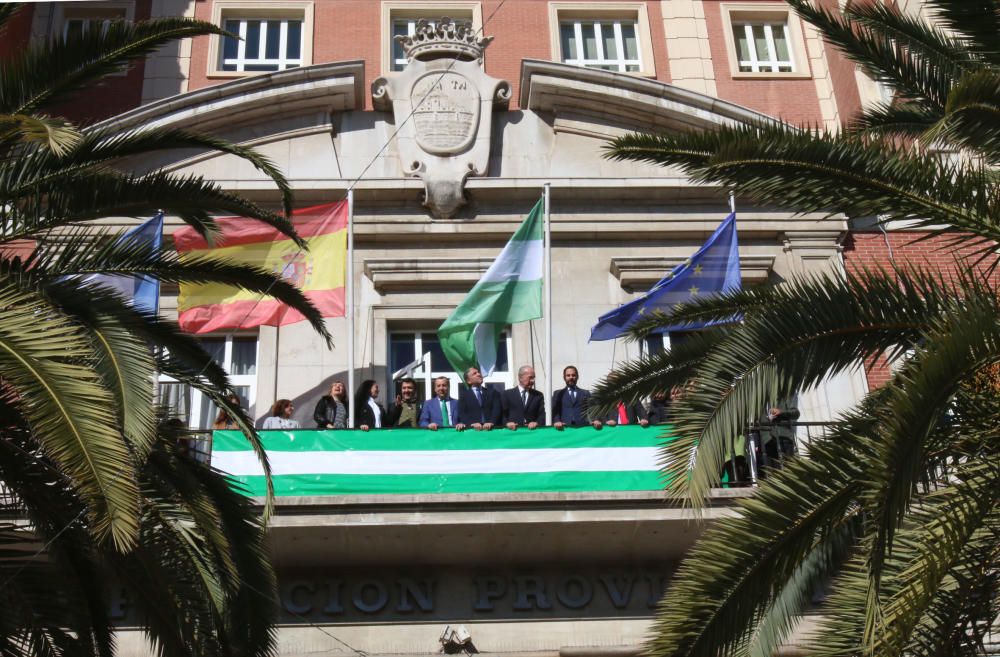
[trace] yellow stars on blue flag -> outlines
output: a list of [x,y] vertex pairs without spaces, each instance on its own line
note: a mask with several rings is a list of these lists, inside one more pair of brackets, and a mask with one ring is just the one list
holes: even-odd
[[[636,322],[645,322],[664,313],[668,315],[680,305],[707,298],[717,294],[740,289],[740,274],[735,215],[730,214],[695,254],[686,259],[671,270],[644,295],[626,303],[600,317],[591,332],[591,340],[607,340],[616,338],[627,333]],[[674,326],[657,327],[656,331],[690,330],[722,323],[718,321],[693,322],[687,321]]]

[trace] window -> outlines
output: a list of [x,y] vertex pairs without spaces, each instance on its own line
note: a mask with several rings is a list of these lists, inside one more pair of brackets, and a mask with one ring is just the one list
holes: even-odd
[[550,22],[552,26],[552,54],[554,60],[573,65],[596,69],[655,77],[648,20],[645,3],[623,2],[550,2]]
[[130,21],[133,17],[133,2],[108,2],[106,3],[88,3],[83,6],[77,6],[60,4],[61,12],[61,35],[65,38],[78,37],[88,33],[93,30],[106,30],[114,21]]
[[734,77],[809,77],[807,60],[799,19],[789,12],[786,6],[755,3],[749,4],[725,4],[721,5],[730,60],[730,69]]
[[[231,336],[205,337],[199,341],[216,363],[223,367],[229,375],[234,390],[240,397],[244,407],[253,415],[256,395],[258,344],[257,336],[243,335]],[[161,374],[158,379],[157,392],[158,403],[170,409],[171,414],[184,420],[189,429],[209,430],[219,409],[201,392],[177,381],[166,375]]]
[[456,21],[471,21],[474,29],[479,30],[483,26],[479,2],[454,1],[450,2],[382,2],[383,22],[383,62],[388,63],[383,65],[384,72],[398,72],[405,68],[407,61],[403,48],[396,40],[396,36],[409,36],[414,35],[418,19],[426,19],[433,25],[443,17],[449,17]]
[[635,20],[605,20],[579,19],[560,22],[560,38],[561,56],[564,63],[598,69],[622,72],[639,72],[641,68],[636,24]]
[[231,0],[218,0],[213,7],[213,22],[240,38],[220,37],[212,39],[209,54],[209,76],[239,76],[262,72],[274,72],[311,64],[312,20],[312,2],[283,2],[279,3]]
[[794,67],[788,45],[787,32],[787,23],[766,23],[733,23],[733,32],[737,53],[739,71],[744,72],[792,72]]
[[219,69],[223,71],[254,72],[277,71],[300,66],[302,62],[302,20],[288,19],[241,18],[225,20],[223,26],[226,31],[239,35],[239,39],[231,37],[224,37]]
[[[389,337],[389,376],[400,373],[399,379],[409,375],[416,380],[418,399],[427,399],[433,396],[432,381],[436,376],[447,376],[451,382],[451,396],[457,399],[460,383],[464,383],[463,379],[454,372],[443,351],[435,332],[393,331]],[[513,384],[513,379],[510,366],[511,341],[510,332],[505,330],[501,335],[498,347],[496,368],[493,373],[483,379],[487,385],[501,390]],[[399,381],[390,381],[392,394],[386,396],[386,403],[390,403],[399,392]]]

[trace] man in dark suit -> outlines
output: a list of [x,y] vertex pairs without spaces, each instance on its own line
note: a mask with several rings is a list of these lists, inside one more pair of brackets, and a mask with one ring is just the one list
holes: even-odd
[[450,381],[448,377],[442,376],[437,378],[433,381],[435,396],[424,403],[419,421],[419,426],[433,430],[440,428],[457,427],[457,402],[449,396],[450,386]]
[[575,427],[585,426],[589,424],[598,430],[603,426],[599,418],[589,422],[586,416],[587,404],[591,395],[588,390],[577,387],[579,376],[578,369],[572,364],[563,369],[563,376],[566,387],[554,392],[552,402],[552,412],[553,426],[557,429],[562,429],[566,426]]
[[459,391],[458,406],[458,418],[455,429],[462,430],[467,427],[477,430],[489,430],[502,422],[502,410],[500,394],[488,387],[483,385],[483,376],[478,368],[472,367],[465,372],[465,380],[467,387]]
[[518,371],[518,386],[504,391],[502,398],[503,418],[507,428],[513,430],[520,426],[525,426],[532,429],[546,424],[545,404],[544,395],[534,389],[535,373],[532,366],[521,366]]

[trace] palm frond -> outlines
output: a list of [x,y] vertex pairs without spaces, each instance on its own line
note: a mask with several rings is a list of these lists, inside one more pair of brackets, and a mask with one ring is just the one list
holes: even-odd
[[5,32],[12,17],[24,8],[24,4],[15,2],[7,2],[3,3],[0,3],[0,36]]
[[[106,127],[99,127],[86,132],[80,144],[69,153],[67,159],[59,164],[63,167],[73,167],[82,162],[91,165],[118,160],[135,155],[146,155],[161,150],[170,150],[182,148],[199,148],[235,156],[247,162],[274,181],[282,196],[284,213],[290,216],[292,209],[292,196],[290,187],[284,175],[271,160],[254,149],[206,134],[197,133],[182,129],[145,127],[133,130],[121,131]],[[296,237],[289,224],[282,232],[291,237]]]
[[625,135],[609,142],[607,156],[617,160],[641,161],[670,166],[679,166],[696,181],[720,183],[757,202],[795,208],[797,212],[844,213],[854,216],[883,216],[886,220],[911,218],[918,227],[951,226],[991,240],[1000,240],[1000,220],[993,196],[979,193],[993,175],[981,166],[953,164],[935,154],[923,155],[903,147],[865,141],[850,135],[806,132],[762,123],[754,126],[725,127],[706,133],[690,133],[679,135]]
[[[57,171],[41,179],[25,180],[15,188],[7,186],[4,174],[24,176],[24,170],[19,173],[0,170],[0,198],[13,205],[0,215],[0,238],[4,241],[27,238],[80,222],[111,216],[150,216],[161,209],[183,220],[211,243],[220,233],[211,213],[233,215],[258,220],[286,233],[289,229],[288,220],[281,215],[267,210],[198,176],[180,176],[164,172],[155,172],[139,176],[108,171]],[[296,235],[295,241],[302,248],[306,243]]]
[[929,27],[923,28],[900,14],[894,6],[882,8],[858,8],[853,5],[841,16],[808,0],[789,0],[789,4],[805,19],[820,30],[825,39],[841,50],[846,56],[867,71],[873,78],[886,81],[905,98],[924,102],[931,110],[943,108],[952,80],[958,77],[965,68],[961,50],[942,33]]
[[1000,31],[1000,8],[994,0],[928,0],[927,5],[935,20],[940,22],[944,28],[956,34],[970,53],[993,65],[1000,65],[1000,54],[997,47],[996,36]]
[[85,335],[66,318],[35,296],[27,294],[0,278],[0,308],[4,309],[0,322],[0,364],[6,384],[16,392],[21,410],[40,444],[53,461],[65,470],[87,503],[92,530],[98,538],[109,539],[119,550],[134,545],[138,530],[138,491],[135,485],[134,468],[128,446],[106,413],[113,408],[113,399],[94,370],[84,365],[93,357],[92,347]]
[[898,138],[911,142],[925,137],[927,131],[935,127],[943,115],[941,111],[932,111],[918,103],[900,101],[889,104],[877,104],[864,110],[862,114],[849,122],[849,130],[853,133],[885,139]]
[[967,74],[957,80],[947,99],[946,112],[942,119],[925,135],[928,141],[938,140],[973,150],[994,162],[1000,161],[1000,128],[996,127],[1000,119],[1000,71],[985,70]]
[[655,657],[714,657],[739,654],[768,610],[787,590],[788,583],[801,572],[802,565],[824,539],[852,522],[853,502],[861,488],[859,464],[865,452],[862,436],[871,429],[867,417],[847,418],[829,437],[814,444],[809,459],[795,460],[760,487],[755,497],[738,503],[737,516],[709,527],[682,563],[659,607],[647,653]]
[[[901,276],[902,285],[885,272],[873,272],[863,279],[871,286],[834,276],[797,279],[754,295],[771,294],[774,303],[746,315],[742,324],[730,326],[728,333],[694,369],[684,394],[671,407],[678,438],[663,447],[664,473],[672,491],[698,506],[719,482],[722,465],[727,458],[729,437],[742,434],[767,404],[794,396],[800,390],[816,385],[832,373],[850,370],[871,356],[886,352],[895,353],[916,342],[930,319],[948,308],[947,295],[933,285],[934,277]],[[797,302],[811,309],[807,316],[798,311]],[[685,452],[697,446],[696,452],[690,459]]]
[[91,30],[79,35],[34,41],[28,48],[5,60],[5,65],[0,71],[0,112],[19,114],[34,112],[60,100],[89,83],[116,71],[136,58],[150,53],[170,41],[208,34],[225,34],[221,28],[210,23],[180,18],[160,18],[132,23],[118,21],[101,30]]
[[727,328],[717,328],[694,333],[686,340],[668,350],[647,354],[618,366],[594,386],[588,411],[589,416],[595,418],[604,417],[617,407],[619,400],[630,404],[659,392],[667,392],[676,386],[681,386],[691,379],[695,370],[707,353],[723,339],[727,337]]
[[14,115],[6,114],[0,114],[0,144],[15,142],[25,142],[37,144],[45,147],[55,155],[60,157],[64,156],[76,147],[82,139],[82,134],[75,126],[65,119],[42,116],[19,114]]
[[[79,230],[54,244],[42,243],[31,261],[18,265],[11,261],[0,261],[0,271],[18,271],[20,277],[26,277],[37,284],[62,286],[70,285],[62,280],[69,275],[80,278],[98,274],[115,275],[146,275],[163,282],[191,284],[222,284],[277,299],[300,313],[330,345],[332,340],[322,315],[299,288],[274,273],[259,267],[215,257],[181,254],[171,249],[154,249],[150,245],[136,241],[98,240],[96,246],[85,230]],[[93,284],[76,282],[75,287],[93,288]]]
[[885,553],[891,549],[895,530],[908,514],[910,501],[917,483],[927,468],[927,448],[930,437],[946,416],[951,401],[961,384],[983,365],[995,361],[1000,350],[1000,329],[997,325],[998,308],[996,298],[974,295],[974,289],[965,289],[960,311],[953,312],[932,322],[923,342],[895,376],[886,396],[886,413],[882,421],[881,438],[876,451],[877,457],[865,478],[869,483],[869,507],[878,520],[873,542],[870,567],[873,583],[877,586]]

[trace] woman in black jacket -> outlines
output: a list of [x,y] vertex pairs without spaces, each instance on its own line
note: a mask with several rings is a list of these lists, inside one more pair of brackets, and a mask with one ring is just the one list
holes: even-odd
[[349,405],[345,385],[340,381],[334,381],[331,385],[329,394],[321,397],[315,408],[313,418],[318,429],[348,429]]
[[366,380],[361,383],[355,396],[355,428],[367,431],[372,428],[381,428],[387,424],[387,418],[385,410],[377,401],[380,386],[373,380]]

